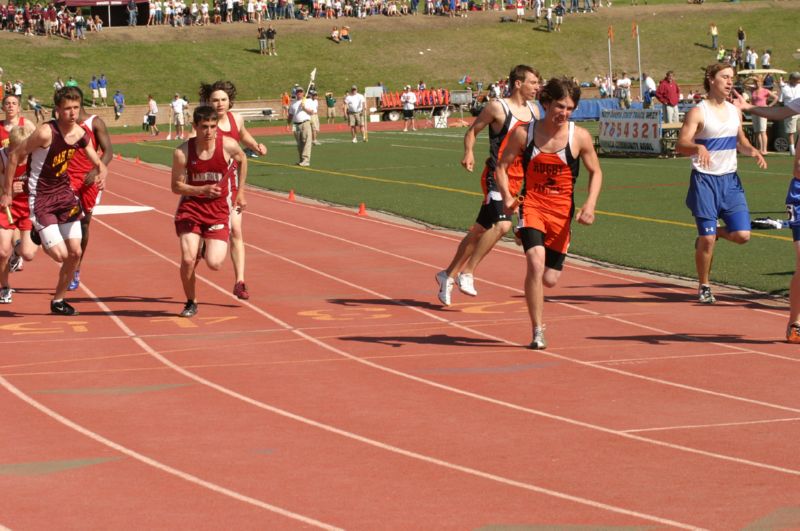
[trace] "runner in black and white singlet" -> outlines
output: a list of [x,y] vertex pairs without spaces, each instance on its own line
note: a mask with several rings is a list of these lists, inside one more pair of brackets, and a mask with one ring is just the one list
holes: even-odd
[[106,168],[87,139],[86,131],[78,122],[81,100],[81,93],[75,87],[65,87],[56,91],[54,98],[58,119],[41,125],[35,131],[20,147],[12,152],[6,169],[4,191],[0,199],[0,207],[4,208],[12,203],[11,191],[14,169],[19,162],[30,155],[28,187],[31,220],[46,253],[57,262],[62,264],[51,308],[52,313],[63,315],[74,315],[78,313],[63,298],[81,255],[80,205],[71,188],[67,170],[70,160],[78,149],[84,149],[88,158],[98,170],[95,180],[99,188],[103,188],[106,175]]
[[[489,102],[464,135],[464,156],[461,163],[466,170],[472,172],[475,165],[473,149],[479,132],[489,125],[490,154],[481,178],[484,199],[475,223],[460,243],[454,256],[446,269],[437,273],[438,297],[444,306],[450,306],[452,289],[457,284],[460,290],[467,295],[476,296],[473,274],[478,264],[494,246],[511,228],[511,219],[504,213],[503,202],[494,184],[494,171],[508,133],[520,124],[526,124],[532,119],[538,117],[538,109],[531,103],[539,92],[540,78],[538,71],[526,65],[518,65],[510,72],[508,84],[511,90],[510,97]],[[517,179],[516,183],[521,182],[522,172],[512,172]]]

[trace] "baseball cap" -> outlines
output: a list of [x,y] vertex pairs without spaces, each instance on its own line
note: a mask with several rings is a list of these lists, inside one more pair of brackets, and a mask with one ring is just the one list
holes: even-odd
[[797,71],[790,73],[789,78],[791,80],[800,80],[800,72]]
[[356,90],[358,89],[357,85],[353,85],[351,88],[351,90]]
[[316,90],[311,89],[308,93],[310,96],[317,95],[317,94]]

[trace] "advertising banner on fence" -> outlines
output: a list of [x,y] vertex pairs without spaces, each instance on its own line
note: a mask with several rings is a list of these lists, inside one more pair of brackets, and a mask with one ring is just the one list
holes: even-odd
[[602,149],[607,152],[627,153],[658,154],[662,153],[661,138],[661,126],[660,111],[651,109],[602,109],[599,126],[599,142]]

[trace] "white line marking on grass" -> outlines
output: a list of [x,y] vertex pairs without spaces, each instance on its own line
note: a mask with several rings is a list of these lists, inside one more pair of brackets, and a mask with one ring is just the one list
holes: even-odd
[[800,417],[791,417],[789,418],[783,418],[760,420],[711,424],[691,425],[685,425],[662,427],[635,429],[621,430],[626,433],[636,433],[662,431],[693,429],[700,429],[720,427],[727,427],[775,423],[800,421]]
[[[626,433],[613,429],[537,410],[453,387],[397,370],[360,358],[328,344],[295,328],[257,306],[247,301],[237,301],[310,342],[353,361],[387,373],[450,392],[514,410],[633,440],[680,451],[792,475],[800,476],[800,470],[786,468],[674,444]],[[248,243],[247,246],[280,260],[288,262],[298,267],[388,301],[462,330],[509,345],[523,346],[517,343],[472,329],[421,309],[396,301],[390,297],[265,250]],[[611,368],[596,366],[567,357],[541,351],[551,357],[628,376],[711,395],[724,397],[771,407],[772,405],[752,400],[652,378]],[[179,264],[143,243],[104,222],[98,221],[105,227],[177,267]],[[198,275],[198,279],[230,298],[235,297],[225,289]],[[780,406],[773,406],[777,409],[784,409],[799,413],[800,411]],[[155,212],[171,218],[171,214],[156,209]],[[222,392],[235,393],[219,386],[212,384]],[[248,403],[260,403],[247,397]],[[170,362],[164,358],[165,364]],[[271,406],[263,405],[271,410]],[[197,376],[197,381],[203,378]]]
[[[298,415],[254,399],[206,379],[172,362],[160,354],[139,337],[135,333],[84,285],[82,287],[131,339],[152,356],[178,373],[207,387],[261,409],[322,430],[384,450],[438,466],[502,484],[611,512],[684,529],[699,529],[696,526],[572,495],[460,465],[391,445]],[[306,334],[250,302],[235,300],[316,345],[347,358],[383,371],[446,390],[456,391],[463,395],[476,397],[482,400],[500,403],[501,402],[446,386],[384,367],[378,364],[365,361]],[[106,223],[98,219],[100,224],[115,233],[179,268],[179,264],[152,248]],[[196,278],[230,298],[236,298],[226,290],[200,275]],[[591,425],[570,420],[572,424],[590,427]],[[628,438],[638,439],[638,436],[624,434]],[[168,213],[156,209],[155,211],[170,217]],[[602,427],[601,431],[616,433]],[[542,415],[556,419],[554,415]],[[1,378],[0,383],[7,384]],[[737,461],[745,464],[744,460]]]
[[[250,497],[205,480],[162,463],[119,444],[67,418],[27,395],[0,375],[0,384],[9,392],[32,407],[61,424],[95,441],[144,464],[184,480],[188,482],[234,499],[269,511],[294,520],[322,529],[337,530],[338,528]],[[82,287],[95,301],[116,323],[119,327],[128,333],[127,327],[116,318],[104,304],[96,298],[83,283]],[[153,350],[143,342],[137,342],[146,350]],[[134,341],[139,339],[130,335]]]
[[395,144],[390,144],[391,147],[404,148],[410,149],[431,150],[441,151],[458,152],[462,152],[463,150],[430,147],[420,146],[401,145]]

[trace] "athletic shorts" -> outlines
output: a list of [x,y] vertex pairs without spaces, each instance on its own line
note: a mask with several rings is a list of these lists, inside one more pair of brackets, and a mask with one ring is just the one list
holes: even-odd
[[32,223],[30,219],[30,213],[27,193],[21,193],[13,197],[12,203],[9,208],[10,209],[13,222],[9,223],[7,215],[4,211],[0,217],[0,229],[10,230],[17,229],[21,231],[28,231],[32,230]]
[[559,252],[547,247],[545,234],[536,229],[524,227],[518,229],[517,233],[522,243],[525,252],[536,246],[543,246],[545,249],[545,267],[559,271],[563,270],[566,254],[565,252]]
[[175,113],[174,116],[174,124],[177,125],[183,126],[185,122],[184,114],[182,112],[180,113]]
[[363,125],[363,118],[361,113],[348,113],[348,122],[351,127],[359,126]]
[[92,92],[92,97],[96,99],[97,98],[99,97],[99,90],[97,89],[93,89]]
[[229,242],[230,228],[228,222],[213,224],[202,224],[190,219],[175,220],[176,235],[180,236],[187,233],[192,233],[200,235],[204,239],[213,239]]
[[107,97],[107,89],[103,87],[100,87],[99,90],[100,97],[104,99]]
[[405,120],[409,120],[413,118],[414,116],[414,111],[412,110],[405,110],[404,108],[403,112],[403,116]]
[[44,228],[50,225],[59,225],[81,220],[83,215],[79,202],[71,189],[67,189],[54,194],[43,196],[29,196],[29,202],[31,213],[31,220],[36,230],[40,231]]
[[793,178],[789,185],[786,198],[786,208],[789,226],[792,230],[793,238],[794,241],[800,241],[800,180]]
[[147,115],[147,122],[149,126],[155,126],[156,124],[156,115]]
[[45,227],[37,232],[41,241],[41,245],[46,249],[50,249],[66,240],[82,240],[82,231],[80,223],[78,220],[60,224],[53,224]]
[[693,170],[690,177],[690,184],[685,203],[695,218],[699,235],[708,236],[716,234],[716,223],[719,218],[723,219],[728,230],[732,232],[751,230],[750,215],[743,188],[738,174],[734,173],[722,175],[710,175]]
[[[521,229],[531,229],[540,232],[543,236],[541,245],[552,251],[562,254],[566,254],[570,245],[572,216],[574,212],[574,206],[562,212],[546,210],[530,199],[531,195],[529,191],[524,203],[520,207],[518,227],[521,231],[520,236],[525,232]],[[547,204],[546,195],[542,203]]]
[[80,187],[75,192],[80,202],[83,212],[90,214],[92,213],[95,206],[100,203],[102,192],[95,183],[88,184],[84,184]]

